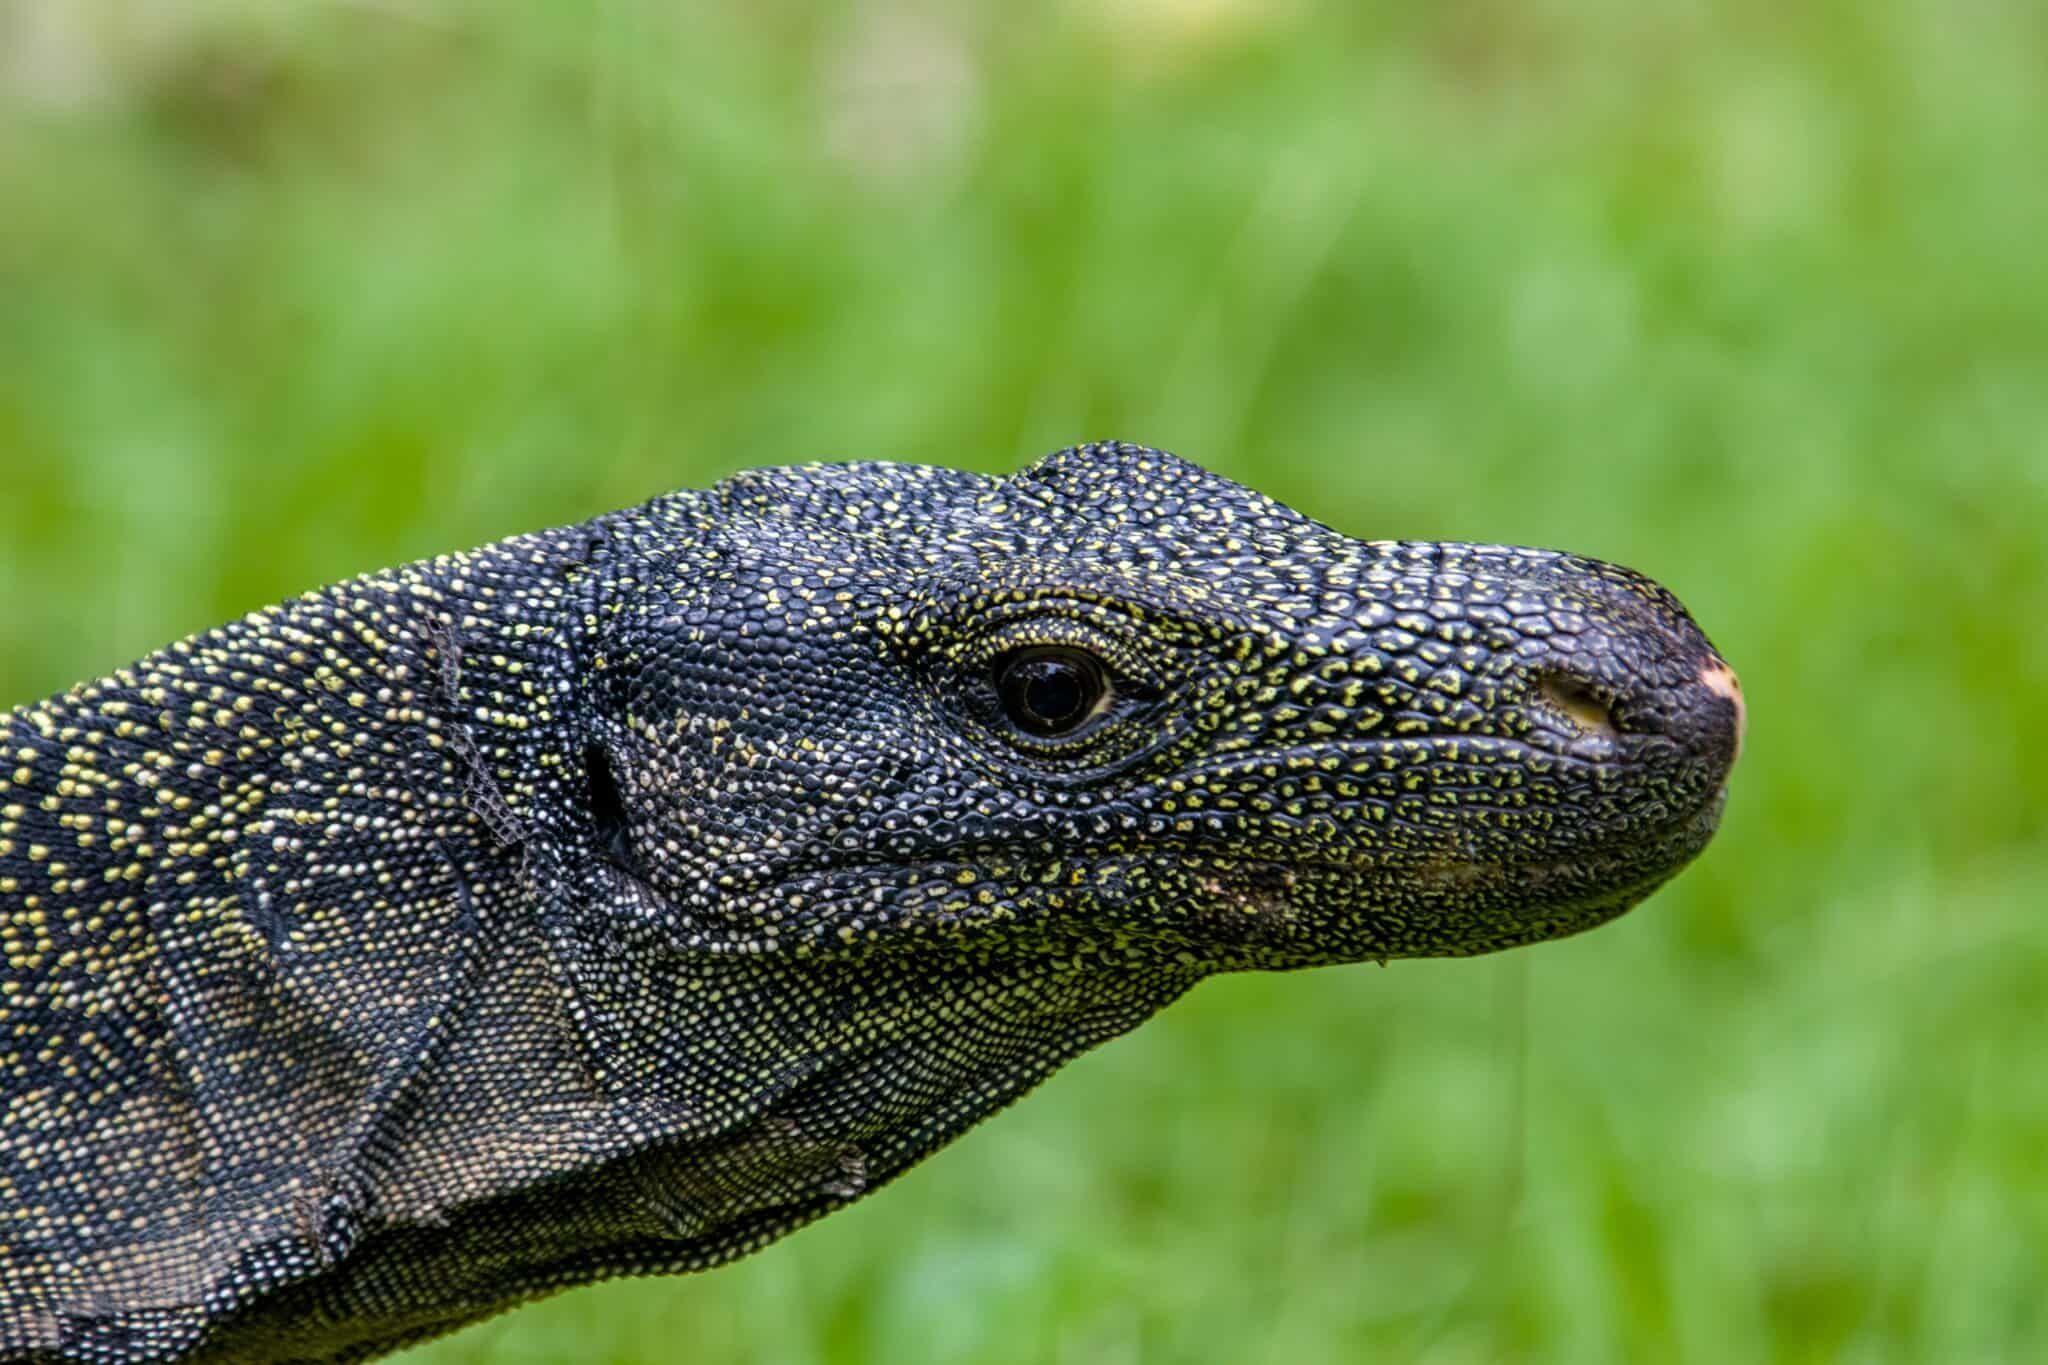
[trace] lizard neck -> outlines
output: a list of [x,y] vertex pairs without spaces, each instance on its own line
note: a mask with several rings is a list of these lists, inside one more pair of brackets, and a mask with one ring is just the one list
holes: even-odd
[[0,1204],[65,1211],[9,1226],[0,1351],[72,1348],[147,1317],[166,1343],[197,1331],[234,1296],[332,1264],[358,1237],[389,1130],[420,1071],[442,1048],[478,959],[517,898],[525,849],[550,795],[556,717],[569,695],[583,545],[573,533],[552,531],[355,580],[249,616],[0,720],[8,760],[0,774]]

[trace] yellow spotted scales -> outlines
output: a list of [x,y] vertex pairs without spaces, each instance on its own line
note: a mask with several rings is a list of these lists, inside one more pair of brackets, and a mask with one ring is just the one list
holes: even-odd
[[1495,546],[1354,541],[1170,454],[1107,444],[1064,451],[1005,481],[908,464],[762,470],[596,520],[368,576],[251,615],[0,721],[0,1360],[27,1362],[362,1360],[550,1291],[610,1275],[695,1270],[740,1256],[872,1189],[1215,971],[1487,951],[1588,928],[1637,902],[1699,851],[1715,826],[1742,719],[1733,677],[1670,594],[1629,571],[1573,556]]

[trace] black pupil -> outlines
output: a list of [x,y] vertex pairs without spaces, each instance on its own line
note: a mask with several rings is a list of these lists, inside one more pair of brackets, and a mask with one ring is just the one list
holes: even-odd
[[1089,657],[1068,651],[1035,651],[1015,656],[1004,663],[998,674],[998,685],[1006,711],[1013,722],[1028,732],[1041,735],[1056,735],[1072,729],[1088,717],[1100,696],[1102,686],[1099,669]]

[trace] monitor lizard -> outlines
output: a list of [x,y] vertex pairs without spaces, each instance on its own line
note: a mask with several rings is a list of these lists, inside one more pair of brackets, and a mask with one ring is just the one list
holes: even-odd
[[0,720],[0,1349],[10,1362],[362,1361],[546,1293],[607,1276],[692,1271],[737,1258],[857,1199],[1213,973],[1496,950],[1586,930],[1634,905],[1700,851],[1717,824],[1744,716],[1734,676],[1671,593],[1633,572],[1570,554],[1486,545],[1355,540],[1178,457],[1128,444],[1066,449],[1005,480],[904,463],[762,469],[604,517],[350,580],[199,635]]

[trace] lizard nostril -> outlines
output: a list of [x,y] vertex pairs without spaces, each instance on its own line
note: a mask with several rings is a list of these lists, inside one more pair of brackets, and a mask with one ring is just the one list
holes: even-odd
[[1558,673],[1546,672],[1539,676],[1536,691],[1555,711],[1584,735],[1613,739],[1620,733],[1610,706],[1595,693],[1591,686],[1579,679]]

